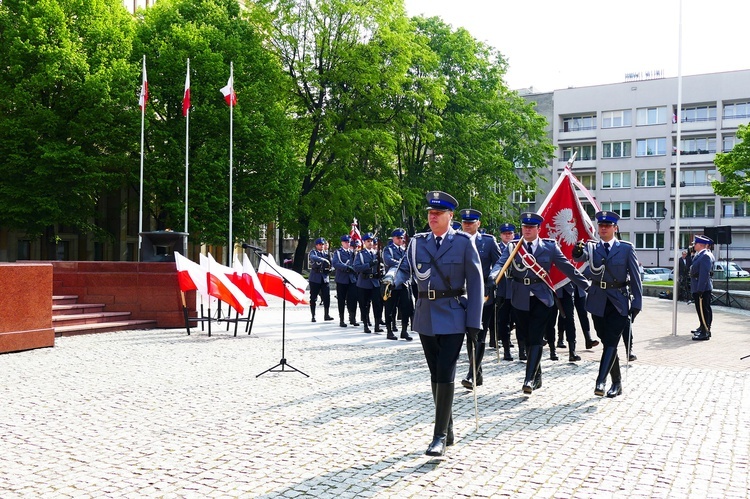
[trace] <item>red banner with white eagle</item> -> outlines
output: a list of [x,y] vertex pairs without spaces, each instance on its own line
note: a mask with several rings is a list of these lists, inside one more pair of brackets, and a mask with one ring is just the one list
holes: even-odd
[[[539,235],[541,237],[555,239],[560,246],[564,255],[580,271],[586,266],[587,262],[574,262],[572,256],[572,250],[577,241],[595,239],[596,232],[593,223],[585,211],[575,191],[574,185],[580,188],[598,212],[598,205],[591,195],[572,173],[567,165],[558,180],[541,206],[538,212],[544,219]],[[554,266],[550,273],[554,287],[558,289],[568,283],[569,279]]]

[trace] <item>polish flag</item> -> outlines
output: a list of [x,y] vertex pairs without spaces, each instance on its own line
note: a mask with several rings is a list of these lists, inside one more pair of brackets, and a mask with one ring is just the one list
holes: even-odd
[[197,290],[203,297],[208,297],[207,276],[206,270],[199,265],[193,262],[176,251],[174,251],[177,270],[178,283],[181,291],[185,292],[193,290]]
[[235,257],[233,264],[234,275],[239,277],[240,283],[235,282],[238,286],[253,302],[253,308],[268,306],[262,287],[257,274],[250,261],[249,257],[245,253],[241,264],[239,258]]
[[[250,306],[250,299],[235,285],[231,282],[224,272],[228,267],[218,264],[209,253],[205,258],[201,253],[201,264],[207,271],[207,280],[208,294],[228,304],[240,314],[243,314],[245,309]],[[231,273],[233,269],[229,269]]]
[[225,100],[230,107],[236,106],[237,99],[233,84],[233,76],[230,77],[226,86],[221,88],[220,90],[223,95]]
[[190,109],[191,104],[190,93],[190,80],[189,59],[188,62],[188,67],[186,75],[184,94],[182,106],[182,111],[183,117],[187,117]]
[[[258,277],[263,288],[266,293],[285,299],[295,305],[300,304],[310,304],[305,298],[305,291],[307,287],[307,280],[301,275],[289,269],[285,269],[278,266],[271,255],[264,255],[261,259],[258,269]],[[279,274],[283,275],[291,284],[285,284]]]
[[[583,207],[574,189],[574,185],[585,191],[586,195],[596,208],[596,203],[585,188],[576,178],[567,166],[541,206],[538,213],[545,219],[539,233],[540,237],[556,239],[563,253],[570,262],[580,271],[589,263],[585,262],[574,262],[572,256],[572,251],[576,242],[581,240],[586,241],[595,238],[595,231],[593,223]],[[554,266],[549,273],[556,290],[568,283],[569,279]]]
[[142,111],[145,111],[147,101],[149,96],[148,91],[148,87],[146,67],[146,60],[144,54],[143,62],[142,75],[143,79],[142,80],[142,87],[140,92],[139,101],[139,106]]
[[356,240],[362,241],[361,240],[361,235],[359,229],[358,222],[356,218],[354,218],[352,224],[351,223],[350,239],[350,243],[352,243]]

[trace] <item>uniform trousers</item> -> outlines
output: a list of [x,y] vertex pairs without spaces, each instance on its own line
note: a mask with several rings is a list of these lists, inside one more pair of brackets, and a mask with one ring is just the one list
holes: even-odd
[[430,371],[431,383],[453,383],[455,379],[457,361],[461,352],[465,333],[458,333],[456,334],[445,334],[430,336],[422,334],[419,335],[426,361]]
[[338,308],[340,317],[343,321],[344,315],[344,309],[348,310],[349,317],[353,319],[356,315],[357,303],[357,288],[355,283],[336,283],[336,296],[338,304]]
[[591,315],[597,335],[602,341],[604,348],[612,347],[617,348],[620,338],[629,326],[630,321],[628,316],[622,316],[611,301],[607,300],[603,316]]
[[[497,319],[496,330],[496,336],[491,336],[490,341],[490,345],[494,348],[496,345],[496,339],[500,341],[503,346],[510,345],[510,328],[512,320],[511,316],[512,312],[512,308],[510,299],[500,299],[496,305],[496,315]],[[525,344],[525,339],[522,343]]]
[[555,321],[557,324],[558,331],[565,331],[566,340],[570,343],[576,341],[576,332],[574,316],[574,300],[572,294],[565,289],[559,299],[565,318],[554,306],[551,313],[552,317],[548,325],[548,329],[547,338],[548,342],[556,342],[555,329]]
[[[358,292],[360,311],[362,321],[367,324],[378,326],[378,318],[382,316],[382,302],[379,296],[380,292],[380,288],[372,288],[368,289],[359,287]],[[371,323],[369,316],[371,305],[373,309],[375,321]]]
[[588,313],[585,307],[586,300],[586,296],[584,294],[583,296],[579,294],[578,290],[576,290],[573,295],[574,299],[574,304],[575,308],[581,327],[584,332],[590,332],[591,328],[588,316]]
[[[708,327],[709,331],[712,323],[712,310],[711,305],[712,293],[709,289],[708,291],[692,293],[693,299],[695,303],[695,308],[698,315],[699,322],[702,327],[704,326],[704,319],[705,321],[705,326]],[[701,315],[701,307],[702,309],[702,315]]]
[[310,304],[315,306],[318,296],[320,295],[326,311],[329,309],[330,303],[330,290],[329,283],[324,282],[322,283],[310,283]]
[[527,346],[542,346],[545,342],[544,338],[547,326],[552,314],[553,307],[548,306],[542,302],[535,296],[530,296],[529,305],[529,310],[527,311],[514,308],[518,338],[526,338]]
[[403,326],[407,325],[412,314],[411,297],[411,293],[407,286],[402,288],[392,290],[390,298],[385,303],[385,320],[386,324],[394,324],[396,320],[396,312],[398,311]]

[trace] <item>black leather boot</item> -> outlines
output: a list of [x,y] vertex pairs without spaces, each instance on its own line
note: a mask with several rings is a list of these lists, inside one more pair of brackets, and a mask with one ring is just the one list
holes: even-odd
[[616,355],[610,373],[612,380],[612,386],[607,392],[606,396],[609,398],[613,398],[617,396],[622,394],[621,374],[620,369],[619,363],[619,359]]
[[334,319],[333,317],[329,315],[329,307],[324,307],[324,320],[327,321],[333,321]]
[[315,313],[316,304],[313,302],[314,303],[310,303],[311,317],[311,322],[316,322]]
[[468,360],[469,367],[468,368],[468,372],[465,378],[461,381],[461,385],[468,390],[472,390],[474,386],[473,383],[473,379],[474,353],[473,342],[467,340],[466,345]]
[[485,343],[478,343],[476,353],[476,371],[475,381],[477,386],[483,386],[483,375],[481,362],[482,362],[484,356],[486,345]]
[[581,357],[576,354],[576,343],[574,340],[572,341],[569,340],[569,361],[571,362],[580,361]]
[[447,444],[448,428],[451,420],[454,391],[454,383],[437,383],[435,389],[435,422],[432,442],[428,447],[425,454],[431,456],[444,456]]
[[558,333],[557,348],[564,349],[566,348],[566,346],[563,339],[563,333],[564,333],[561,329]]
[[518,339],[519,347],[519,360],[523,360],[521,361],[527,360],[528,357],[525,343],[519,340]]
[[[446,445],[451,447],[454,443],[455,438],[454,437],[453,426],[452,411],[451,416],[449,421],[447,434],[446,439]],[[433,401],[435,401],[436,392],[437,388],[437,383],[431,383],[432,389]]]
[[356,327],[360,324],[356,321],[355,316],[357,314],[350,314],[349,319],[349,324]]
[[556,361],[560,359],[559,358],[556,353],[556,349],[554,339],[548,342],[550,353],[550,360]]
[[585,345],[587,350],[589,350],[593,348],[594,347],[599,345],[599,341],[592,339],[590,332],[591,331],[583,331],[583,333],[585,340]]
[[600,397],[605,395],[607,377],[617,356],[617,347],[606,347],[603,351],[600,363],[598,376],[596,382],[595,391],[595,395]]
[[527,366],[526,364],[526,377],[522,389],[524,394],[531,394],[533,390],[541,387],[541,369],[542,345],[533,345],[529,347]]
[[387,339],[392,340],[398,340],[398,339],[393,333],[393,331],[391,323],[389,322],[390,323],[386,324],[387,332]]
[[505,346],[503,347],[504,353],[503,360],[507,361],[511,361],[514,360],[514,359],[510,351],[510,347],[509,346]]
[[402,328],[400,336],[400,338],[405,340],[407,341],[411,341],[414,339],[408,334],[407,330],[408,326],[408,321],[403,321],[402,324]]

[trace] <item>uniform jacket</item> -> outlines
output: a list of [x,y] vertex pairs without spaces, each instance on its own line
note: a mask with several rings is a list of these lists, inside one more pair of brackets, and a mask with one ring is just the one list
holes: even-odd
[[[517,310],[530,311],[530,299],[531,293],[549,307],[554,306],[554,298],[552,289],[544,282],[531,283],[527,285],[522,281],[527,278],[533,280],[539,278],[534,272],[525,267],[519,254],[515,255],[513,263],[509,266],[511,276],[503,278],[509,281],[506,285],[510,287],[511,304]],[[539,243],[533,254],[536,260],[547,273],[554,265],[577,286],[587,289],[589,282],[575,268],[567,259],[554,239],[539,239]],[[504,265],[518,242],[512,242],[505,249],[499,260],[495,264],[490,275],[493,279]]]
[[[388,245],[384,248],[382,256],[386,272],[395,266],[399,264],[405,252],[402,248],[393,243],[391,240]],[[404,283],[397,286],[396,289],[402,289],[404,285],[409,283]]]
[[702,293],[706,291],[712,291],[713,288],[711,275],[713,268],[714,258],[712,254],[707,248],[697,253],[693,258],[692,264],[690,268],[690,273],[691,293]]
[[[607,300],[611,301],[621,316],[627,316],[631,308],[640,310],[642,306],[642,286],[639,267],[634,247],[628,242],[614,239],[608,255],[600,241],[590,241],[585,244],[582,256],[574,258],[578,261],[589,261],[583,275],[592,280],[592,284],[589,289],[586,301],[586,310],[593,315],[603,317]],[[603,289],[601,282],[610,283],[623,283],[628,282],[629,286]],[[631,294],[633,302],[629,300]]]
[[344,284],[351,284],[357,282],[357,275],[352,266],[355,254],[354,251],[345,249],[341,247],[334,252],[331,263],[335,270],[335,283]]
[[[462,296],[431,299],[427,297],[418,297],[416,302],[413,329],[423,335],[463,334],[467,327],[481,329],[481,318],[484,299],[483,279],[479,254],[473,241],[467,234],[450,229],[438,250],[434,236],[431,232],[417,234],[412,239],[406,251],[406,256],[402,261],[395,278],[395,285],[408,281],[413,275],[419,292],[456,290],[464,288],[465,292]],[[445,279],[433,268],[435,265],[439,268]]]
[[324,251],[319,251],[315,249],[309,252],[310,272],[308,279],[309,283],[329,283],[329,273],[331,266],[330,255]]
[[[510,299],[511,297],[510,292],[511,288],[508,284],[508,279],[504,276],[497,285],[496,292],[496,296],[499,298]],[[508,245],[500,241],[498,244],[500,255],[503,253]],[[493,266],[494,269],[494,263]]]
[[379,263],[376,255],[368,249],[361,249],[354,258],[353,268],[358,274],[356,285],[360,288],[367,289],[379,289],[380,283],[378,275],[379,268],[378,267]]

